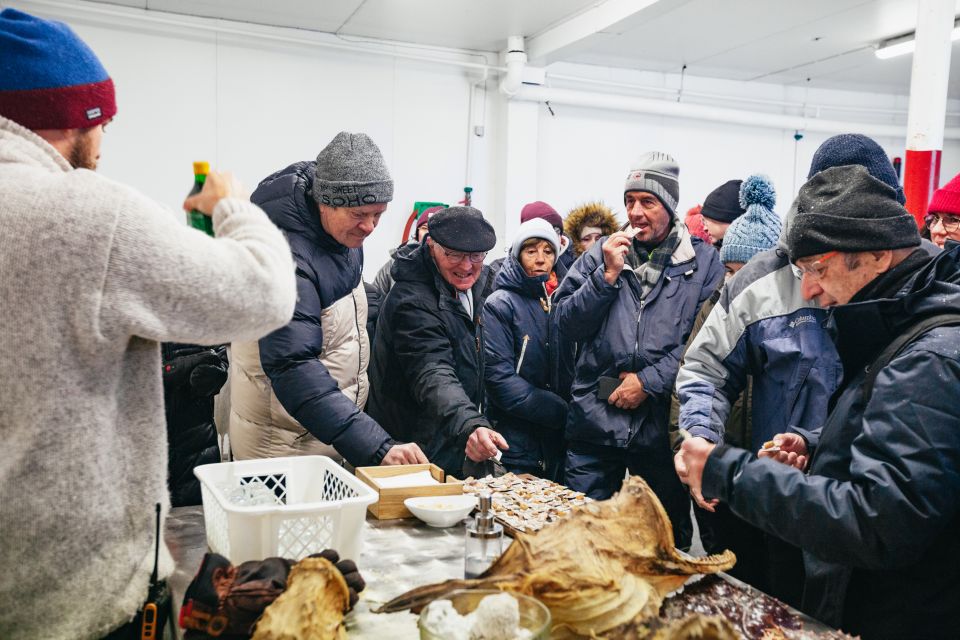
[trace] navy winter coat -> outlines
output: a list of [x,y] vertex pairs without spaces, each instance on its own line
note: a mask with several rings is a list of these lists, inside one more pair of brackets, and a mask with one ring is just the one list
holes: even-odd
[[[352,294],[361,282],[364,250],[347,248],[326,233],[321,225],[318,208],[310,194],[315,168],[315,162],[299,162],[273,174],[261,182],[251,198],[285,234],[296,263],[298,299],[293,318],[289,324],[259,340],[260,362],[282,407],[320,441],[332,445],[354,466],[379,464],[394,442],[382,427],[362,411],[358,403],[346,395],[321,359],[325,352],[325,311]],[[358,354],[352,372],[363,392],[367,384],[365,374],[357,376],[369,351],[365,327],[355,326],[360,344],[353,344],[349,351]],[[356,324],[358,311],[351,302],[349,308]]]
[[539,474],[554,479],[563,454],[563,434],[567,416],[567,401],[559,394],[570,384],[559,380],[560,337],[553,306],[542,301],[549,301],[544,284],[546,276],[528,277],[517,259],[510,255],[505,259],[496,279],[496,289],[485,302],[482,318],[485,342],[485,377],[488,400],[488,415],[496,428],[507,440],[510,448],[503,453],[502,463],[507,467],[539,468]]
[[827,623],[866,638],[956,638],[960,619],[960,411],[960,326],[935,328],[918,337],[877,373],[872,394],[863,402],[864,371],[888,344],[925,316],[960,310],[960,249],[955,248],[932,260],[892,298],[864,301],[833,309],[838,351],[849,378],[839,389],[807,474],[782,464],[754,458],[748,451],[720,446],[708,457],[703,476],[703,496],[727,502],[735,514],[804,550],[806,575],[804,610]]
[[482,412],[484,364],[483,343],[484,335],[480,320],[482,307],[491,286],[489,269],[485,266],[472,290],[474,317],[469,316],[451,286],[442,279],[430,254],[428,244],[400,246],[391,272],[395,282],[381,307],[370,368],[371,396],[367,407],[370,414],[396,438],[418,443],[428,458],[448,473],[462,477],[466,442],[477,426],[491,427]]
[[[641,286],[637,276],[628,266],[621,272],[614,286],[605,282],[602,249],[606,237],[599,240],[575,262],[555,295],[560,327],[564,337],[578,344],[576,369],[571,393],[572,399],[567,431],[568,440],[624,448],[637,436],[641,442],[650,442],[667,433],[671,394],[684,348],[700,306],[716,290],[723,273],[717,252],[698,238],[691,239],[694,257],[677,264],[670,262],[641,306]],[[597,398],[599,376],[617,377],[623,371],[636,372],[650,397],[635,410],[624,411]]]

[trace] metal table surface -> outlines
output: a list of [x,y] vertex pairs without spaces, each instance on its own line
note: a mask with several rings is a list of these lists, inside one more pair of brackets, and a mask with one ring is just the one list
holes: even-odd
[[[414,519],[378,520],[368,516],[362,530],[362,550],[359,558],[354,558],[367,584],[355,609],[347,618],[347,629],[351,638],[372,638],[397,640],[418,639],[417,616],[408,612],[388,614],[373,614],[371,609],[413,588],[463,576],[464,529],[462,525],[444,529],[431,528]],[[195,575],[207,549],[202,506],[173,508],[166,521],[165,538],[176,563],[175,572],[168,580],[174,604],[176,620],[185,590]],[[806,630],[816,632],[830,631],[829,627],[788,607],[792,613],[802,620]],[[752,587],[721,572],[722,579],[749,591],[761,593]],[[175,629],[177,639],[183,630]]]

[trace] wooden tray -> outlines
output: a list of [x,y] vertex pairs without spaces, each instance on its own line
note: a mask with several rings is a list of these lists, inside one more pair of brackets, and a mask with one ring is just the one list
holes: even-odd
[[[418,465],[405,465],[362,467],[357,468],[355,472],[357,477],[377,491],[379,500],[368,507],[368,512],[378,519],[411,518],[415,516],[402,504],[406,498],[414,497],[459,495],[463,494],[463,482],[452,477],[446,478],[443,470],[434,464],[420,464]],[[416,487],[390,488],[382,488],[376,483],[375,478],[390,477],[409,474],[428,470],[433,478],[442,484]]]

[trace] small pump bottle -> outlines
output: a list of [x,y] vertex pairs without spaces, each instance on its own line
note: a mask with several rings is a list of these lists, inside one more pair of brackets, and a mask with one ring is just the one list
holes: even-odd
[[504,529],[499,523],[495,522],[492,510],[492,498],[488,491],[479,496],[479,511],[473,520],[466,525],[465,554],[465,578],[470,579],[477,577],[489,568],[491,564],[497,560],[502,552]]

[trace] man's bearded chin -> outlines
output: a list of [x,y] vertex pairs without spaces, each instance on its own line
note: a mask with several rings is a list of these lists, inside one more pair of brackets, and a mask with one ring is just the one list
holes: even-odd
[[81,135],[76,139],[67,159],[71,166],[76,169],[87,169],[93,171],[97,170],[98,160],[93,151],[89,136]]

